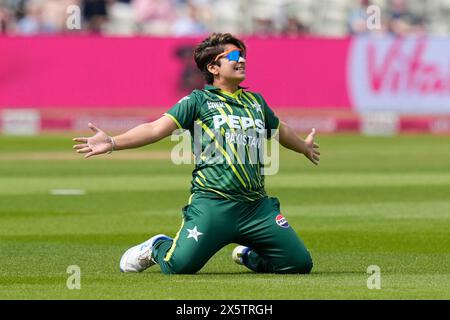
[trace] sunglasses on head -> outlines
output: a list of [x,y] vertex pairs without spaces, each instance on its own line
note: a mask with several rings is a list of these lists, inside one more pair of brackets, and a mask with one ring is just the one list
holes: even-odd
[[233,61],[238,62],[240,57],[244,55],[241,54],[242,49],[230,49],[216,56],[216,57],[214,60],[214,62],[218,61],[220,58],[225,57],[230,61]]

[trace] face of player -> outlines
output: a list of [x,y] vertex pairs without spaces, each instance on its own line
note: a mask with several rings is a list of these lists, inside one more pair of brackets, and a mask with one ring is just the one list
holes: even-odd
[[[224,56],[219,59],[220,63],[220,66],[217,65],[213,65],[213,73],[218,77],[219,81],[228,83],[233,84],[238,84],[245,80],[246,72],[246,60],[244,57],[240,56],[238,61],[234,61],[230,60],[225,56]],[[229,51],[234,49],[238,50],[239,48],[232,44],[228,44],[224,46],[224,52]]]

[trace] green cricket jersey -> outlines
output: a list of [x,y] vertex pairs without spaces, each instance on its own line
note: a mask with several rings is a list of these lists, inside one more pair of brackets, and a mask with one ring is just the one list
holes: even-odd
[[270,138],[279,127],[280,122],[261,95],[247,91],[240,87],[233,95],[213,86],[205,86],[204,90],[195,90],[172,107],[165,115],[170,116],[180,129],[187,129],[191,132],[193,150],[195,158],[191,192],[212,192],[225,198],[242,201],[254,201],[266,196],[264,185],[264,175],[262,174],[264,149],[264,138]]

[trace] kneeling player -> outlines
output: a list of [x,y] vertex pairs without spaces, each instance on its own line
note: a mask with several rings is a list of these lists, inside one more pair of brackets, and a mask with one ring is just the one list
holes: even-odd
[[[196,273],[220,249],[230,243],[238,243],[232,254],[234,261],[257,272],[274,273],[310,273],[312,266],[312,259],[304,244],[280,212],[280,204],[277,198],[268,197],[264,188],[263,161],[255,161],[255,155],[261,155],[261,136],[268,138],[277,137],[281,145],[304,155],[316,165],[319,161],[318,145],[314,141],[315,129],[303,140],[298,138],[290,127],[279,120],[260,94],[250,92],[239,86],[246,76],[246,48],[243,42],[229,34],[213,34],[198,45],[193,56],[199,69],[203,72],[207,85],[201,90],[195,90],[176,104],[156,121],[140,125],[118,136],[111,137],[92,124],[88,125],[97,134],[88,138],[74,138],[78,143],[74,148],[88,157],[113,151],[139,147],[156,142],[170,135],[177,129],[187,129],[192,133],[193,145],[201,148],[195,152],[196,160],[189,203],[183,208],[183,222],[174,239],[162,234],[156,235],[144,242],[128,249],[120,259],[121,272],[140,272],[155,264],[159,264],[163,273],[170,274]],[[212,145],[224,161],[207,161],[206,150]]]

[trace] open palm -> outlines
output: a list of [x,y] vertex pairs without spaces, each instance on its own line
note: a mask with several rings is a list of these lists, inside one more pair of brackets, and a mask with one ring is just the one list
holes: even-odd
[[318,144],[314,142],[314,138],[316,133],[316,131],[314,127],[311,132],[309,134],[304,141],[307,148],[306,152],[304,153],[307,158],[316,165],[319,163],[320,157],[319,159],[320,153],[317,149],[320,148]]
[[91,123],[87,124],[91,130],[96,133],[91,137],[79,137],[73,138],[73,141],[81,142],[73,146],[77,153],[86,153],[85,158],[88,158],[92,156],[106,153],[112,151],[113,145],[110,137],[102,130],[97,127]]

